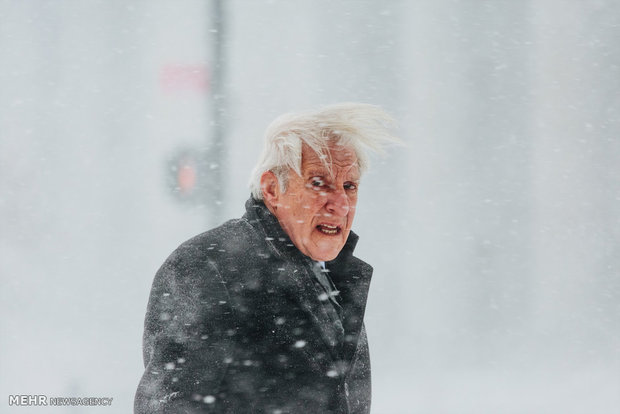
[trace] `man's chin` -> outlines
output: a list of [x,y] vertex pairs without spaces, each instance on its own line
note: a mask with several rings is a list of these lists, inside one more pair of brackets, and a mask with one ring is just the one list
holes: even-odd
[[310,256],[313,260],[318,261],[323,261],[325,262],[333,260],[337,257],[341,250],[343,246],[333,246],[331,247],[315,249],[310,252]]

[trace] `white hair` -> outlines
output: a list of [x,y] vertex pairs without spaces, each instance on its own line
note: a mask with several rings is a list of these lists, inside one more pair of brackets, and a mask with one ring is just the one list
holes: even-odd
[[368,169],[368,151],[383,153],[384,144],[401,142],[388,131],[394,122],[393,118],[377,106],[358,103],[341,103],[323,107],[316,110],[284,114],[273,121],[265,131],[263,151],[250,177],[250,188],[254,199],[263,200],[260,182],[262,174],[267,171],[272,171],[278,179],[281,191],[285,192],[288,180],[288,174],[291,169],[301,176],[302,148],[303,142],[318,154],[328,169],[330,157],[328,144],[350,146],[355,152],[360,173]]

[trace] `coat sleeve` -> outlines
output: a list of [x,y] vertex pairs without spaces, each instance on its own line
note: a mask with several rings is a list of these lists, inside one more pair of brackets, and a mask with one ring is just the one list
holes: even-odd
[[364,324],[362,326],[357,347],[350,372],[345,382],[345,391],[349,407],[349,412],[357,414],[367,414],[370,412],[371,398],[371,374],[369,352],[367,337]]
[[190,413],[217,412],[219,404],[218,398],[222,395],[221,386],[228,364],[232,359],[232,346],[229,339],[235,332],[227,289],[214,264],[207,260],[195,260],[195,252],[184,250],[172,255],[160,269],[155,276],[146,313],[143,349],[145,369],[136,393],[134,408],[135,414],[173,413],[177,414]]

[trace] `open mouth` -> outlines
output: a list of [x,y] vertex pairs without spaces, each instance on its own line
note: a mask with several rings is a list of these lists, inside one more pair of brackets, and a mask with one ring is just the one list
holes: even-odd
[[320,224],[316,226],[316,229],[320,232],[327,235],[336,235],[340,233],[341,232],[341,228],[339,226],[335,226],[326,224]]

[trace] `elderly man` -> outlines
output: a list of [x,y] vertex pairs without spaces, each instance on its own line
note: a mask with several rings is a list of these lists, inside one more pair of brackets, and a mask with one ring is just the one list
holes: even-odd
[[245,215],[183,243],[164,263],[155,277],[146,316],[144,339],[145,371],[138,388],[135,403],[135,413],[368,413],[370,408],[370,368],[367,341],[363,320],[372,267],[352,255],[358,238],[351,230],[355,213],[361,174],[367,166],[367,150],[380,150],[383,144],[392,140],[386,128],[391,119],[376,106],[361,104],[339,104],[307,112],[283,115],[267,129],[264,151],[251,178],[252,197],[247,201]]

